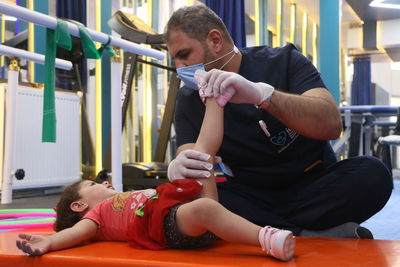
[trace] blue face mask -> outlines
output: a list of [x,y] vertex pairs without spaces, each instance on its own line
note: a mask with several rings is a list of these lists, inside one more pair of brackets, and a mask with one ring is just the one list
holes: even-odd
[[202,63],[199,64],[183,67],[175,69],[177,70],[178,77],[185,83],[185,86],[191,89],[195,90],[199,90],[197,83],[194,77],[195,72],[198,70],[205,70],[204,66],[206,66]]
[[222,67],[219,69],[221,69],[227,65],[233,58],[235,54],[239,53],[239,51],[235,46],[232,51],[212,61],[205,64],[202,63],[183,67],[175,69],[177,70],[178,77],[185,83],[185,86],[191,89],[195,90],[199,90],[194,75],[197,70],[205,70],[205,66],[207,65],[215,62],[232,53],[234,53],[228,61],[224,63]]

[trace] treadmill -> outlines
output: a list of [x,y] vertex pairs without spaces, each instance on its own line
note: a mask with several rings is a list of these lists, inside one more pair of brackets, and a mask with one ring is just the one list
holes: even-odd
[[[167,176],[167,170],[168,164],[164,163],[168,144],[175,106],[175,101],[177,92],[180,86],[180,81],[177,76],[175,67],[170,66],[166,66],[153,62],[146,61],[136,54],[127,51],[123,51],[123,59],[122,88],[127,88],[127,91],[121,93],[122,105],[122,129],[124,128],[127,115],[128,104],[130,100],[133,80],[136,70],[137,63],[148,64],[160,68],[168,70],[171,74],[167,99],[155,151],[154,161],[150,162],[142,162],[124,163],[122,167],[123,185],[124,190],[149,188],[157,186],[168,181]],[[166,50],[162,34],[157,34],[154,29],[145,24],[141,19],[134,15],[117,11],[108,22],[109,26],[116,32],[121,35],[121,38],[137,43],[148,44],[153,48],[161,50]],[[104,165],[106,169],[111,169],[111,140],[109,140]],[[106,174],[102,176],[106,179]]]

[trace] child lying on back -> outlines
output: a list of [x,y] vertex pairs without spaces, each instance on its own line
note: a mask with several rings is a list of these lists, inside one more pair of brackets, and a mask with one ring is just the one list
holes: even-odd
[[[117,193],[108,181],[100,184],[87,180],[76,183],[66,188],[57,206],[57,216],[55,226],[56,233],[50,236],[43,236],[21,233],[16,243],[18,248],[31,255],[41,255],[49,251],[64,249],[92,240],[127,241],[132,247],[144,249],[186,248],[197,248],[206,246],[218,237],[226,241],[259,246],[269,255],[284,261],[289,261],[294,255],[295,239],[290,231],[277,229],[269,226],[261,227],[229,211],[217,202],[217,193],[214,177],[198,181],[189,179],[178,179],[171,183],[165,183],[156,188],[122,193]],[[212,97],[205,100],[206,111],[200,133],[195,145],[195,149],[210,154],[210,162],[221,144],[223,132],[223,110]]]

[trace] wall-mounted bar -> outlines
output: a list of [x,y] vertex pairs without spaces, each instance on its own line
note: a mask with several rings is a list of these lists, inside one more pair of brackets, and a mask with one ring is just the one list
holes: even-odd
[[[39,12],[29,10],[23,7],[8,3],[2,0],[0,0],[0,13],[5,14],[16,17],[16,18],[52,29],[57,29],[57,19],[41,13]],[[110,46],[117,46],[123,49],[131,52],[137,54],[152,57],[160,60],[164,60],[164,53],[154,49],[149,48],[115,37],[113,37],[111,41]],[[97,32],[88,28],[86,28],[94,41],[104,44],[108,43],[108,35],[100,32]],[[67,22],[70,34],[74,36],[79,37],[79,31],[78,26],[71,23]]]
[[[25,50],[15,48],[3,45],[0,44],[0,55],[18,57],[16,58],[21,58],[41,64],[44,64],[45,60],[45,56],[40,54],[29,52]],[[64,60],[60,59],[57,58],[55,62],[57,68],[68,70],[72,69],[72,63],[69,61]]]

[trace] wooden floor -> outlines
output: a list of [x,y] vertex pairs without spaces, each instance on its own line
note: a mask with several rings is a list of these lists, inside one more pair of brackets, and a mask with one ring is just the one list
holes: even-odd
[[[256,266],[325,266],[369,266],[373,267],[400,266],[400,241],[384,240],[327,239],[298,237],[295,257],[292,261],[284,263],[264,255],[260,248],[229,243],[222,241],[217,241],[211,248],[194,250],[166,250],[160,251],[138,250],[129,247],[127,243],[121,242],[98,242],[83,246],[50,253],[39,257],[26,256],[16,248],[15,242],[18,232],[14,231],[0,233],[0,267],[16,266],[20,267],[29,266],[52,267],[76,267],[83,266],[87,267],[134,266],[243,266],[251,267]],[[50,234],[50,229],[32,229],[28,232]]]

